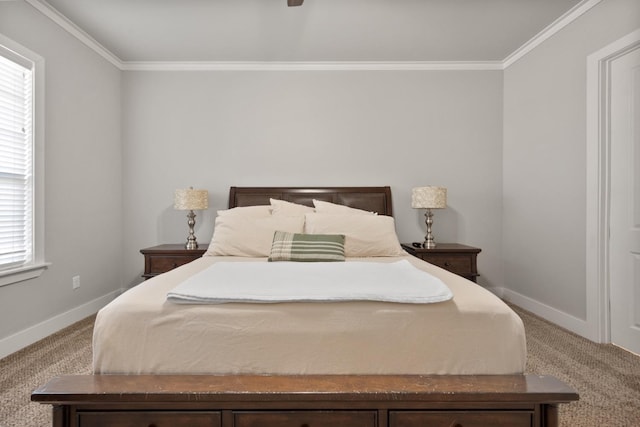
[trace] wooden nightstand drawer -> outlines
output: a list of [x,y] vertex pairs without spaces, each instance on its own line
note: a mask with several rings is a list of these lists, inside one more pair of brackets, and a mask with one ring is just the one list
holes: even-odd
[[78,422],[78,427],[126,427],[143,426],[166,427],[184,426],[195,427],[221,427],[221,419],[220,412],[214,411],[213,412],[207,411],[200,412],[196,411],[133,411],[111,412],[80,412],[77,414]]
[[472,274],[472,256],[465,254],[458,255],[456,254],[434,254],[422,259],[454,273],[465,276]]
[[145,256],[145,268],[143,278],[147,279],[171,270],[185,264],[189,263],[202,256],[208,250],[208,245],[199,245],[199,248],[194,250],[187,250],[182,244],[166,244],[143,249],[140,252]]
[[425,261],[438,266],[475,282],[478,275],[477,266],[477,255],[482,249],[455,243],[440,243],[434,248],[426,248],[416,247],[411,244],[402,244],[403,249],[412,255]]
[[149,273],[152,274],[159,274],[164,272],[169,271],[180,266],[188,263],[198,258],[200,256],[150,256],[149,260],[150,264]]
[[376,427],[376,411],[277,411],[273,412],[259,411],[255,412],[238,412],[234,413],[234,427],[266,427],[270,426],[285,427],[299,427],[303,426],[314,427],[333,427],[337,426],[354,427]]
[[487,426],[498,427],[531,427],[533,424],[533,412],[519,411],[510,412],[498,411],[435,411],[431,412],[427,411],[392,411],[389,415],[389,427],[450,427],[454,426],[475,427],[483,427]]

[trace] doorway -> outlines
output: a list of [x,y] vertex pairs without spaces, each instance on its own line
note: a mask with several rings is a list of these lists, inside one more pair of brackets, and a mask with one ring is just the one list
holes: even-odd
[[592,340],[599,342],[612,342],[640,354],[640,117],[640,30],[638,30],[589,56],[587,71],[587,279],[587,322]]
[[609,288],[611,342],[640,355],[640,45],[610,61],[610,96],[609,100],[610,122],[610,144],[611,156],[610,189]]

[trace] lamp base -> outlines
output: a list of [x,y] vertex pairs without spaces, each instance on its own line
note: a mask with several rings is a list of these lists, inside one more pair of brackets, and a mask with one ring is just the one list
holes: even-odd
[[187,215],[189,230],[189,235],[185,247],[188,250],[194,250],[198,248],[198,244],[194,233],[195,219],[196,216],[192,209]]
[[436,241],[430,240],[432,241],[426,241],[422,243],[422,247],[427,249],[431,249],[436,247],[437,246],[435,242]]
[[185,248],[188,250],[193,250],[198,249],[198,243],[194,240],[192,241],[188,240],[185,245]]
[[431,209],[427,207],[425,214],[425,221],[427,228],[427,233],[425,236],[425,240],[423,244],[423,247],[428,249],[436,247],[436,243],[434,239],[432,231],[433,219],[433,213]]

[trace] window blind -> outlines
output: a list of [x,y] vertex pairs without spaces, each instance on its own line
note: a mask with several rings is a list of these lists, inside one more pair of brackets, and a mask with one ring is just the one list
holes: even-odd
[[33,108],[33,76],[32,67],[10,60],[0,50],[0,270],[12,268],[31,263],[33,259]]

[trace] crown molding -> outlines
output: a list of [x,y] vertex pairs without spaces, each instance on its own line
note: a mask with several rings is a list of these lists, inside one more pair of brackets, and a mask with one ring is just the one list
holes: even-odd
[[191,61],[184,62],[176,61],[123,61],[58,11],[45,0],[25,0],[25,1],[97,53],[121,71],[435,71],[439,70],[446,71],[457,70],[461,71],[504,70],[516,62],[545,41],[602,1],[603,0],[583,0],[509,55],[504,60],[490,61],[325,61]]
[[57,24],[65,30],[105,59],[120,70],[123,70],[123,61],[103,46],[83,30],[59,12],[45,0],[23,0]]
[[124,62],[122,69],[128,71],[413,71],[436,70],[503,70],[502,61],[462,62],[402,61],[386,62],[348,61],[289,62],[259,61],[225,61],[203,62],[162,62],[150,61],[148,62]]
[[603,0],[583,0],[553,22],[536,35],[513,52],[502,61],[504,70],[509,67],[545,41],[551,37],[602,1]]

